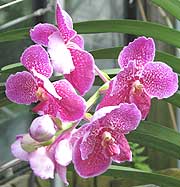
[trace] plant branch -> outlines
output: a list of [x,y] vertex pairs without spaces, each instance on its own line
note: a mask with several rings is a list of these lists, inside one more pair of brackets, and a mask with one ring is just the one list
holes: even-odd
[[16,0],[11,2],[10,2],[0,6],[0,10],[1,10],[12,5],[19,3],[25,0]]

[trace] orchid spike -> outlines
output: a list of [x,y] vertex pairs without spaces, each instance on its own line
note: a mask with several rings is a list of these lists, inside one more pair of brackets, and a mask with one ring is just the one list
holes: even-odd
[[84,178],[93,177],[101,174],[107,170],[112,161],[119,163],[126,161],[132,161],[132,154],[130,148],[126,139],[124,135],[135,129],[138,125],[140,121],[141,117],[141,112],[137,109],[136,105],[132,104],[122,103],[121,105],[115,106],[104,107],[96,112],[91,123],[82,126],[73,136],[78,137],[74,142],[73,149],[73,161],[75,169],[80,176]]
[[124,102],[131,103],[135,103],[141,112],[142,114],[142,119],[146,118],[149,112],[151,103],[151,98],[156,97],[159,99],[166,98],[171,96],[177,91],[178,87],[178,78],[177,74],[173,72],[172,68],[162,62],[153,62],[155,54],[155,47],[154,42],[152,38],[138,37],[140,38],[136,39],[122,50],[119,55],[118,60],[119,64],[122,69],[112,81],[110,81],[109,88],[106,93],[104,97],[100,103],[97,109],[107,106],[117,105]]
[[94,59],[91,54],[84,50],[84,41],[82,37],[76,33],[76,32],[73,28],[72,20],[68,13],[63,10],[62,9],[59,3],[57,3],[56,10],[56,19],[58,28],[53,25],[47,23],[41,24],[36,25],[33,29],[30,30],[30,35],[32,40],[36,43],[47,47],[47,49],[51,59],[51,63],[48,68],[49,69],[53,68],[55,72],[57,72],[65,75],[65,77],[81,95],[84,95],[91,87],[94,81],[95,74],[94,71]]

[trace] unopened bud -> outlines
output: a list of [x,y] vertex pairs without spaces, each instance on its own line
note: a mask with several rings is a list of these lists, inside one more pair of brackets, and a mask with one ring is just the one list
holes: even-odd
[[37,148],[41,147],[40,143],[33,139],[29,134],[25,134],[22,139],[21,142],[21,147],[27,152],[32,152],[36,150]]
[[31,137],[39,142],[42,142],[50,140],[55,134],[56,132],[55,128],[54,123],[52,120],[49,116],[50,115],[46,115],[39,117],[33,120],[33,121],[31,125],[29,130],[30,132]]

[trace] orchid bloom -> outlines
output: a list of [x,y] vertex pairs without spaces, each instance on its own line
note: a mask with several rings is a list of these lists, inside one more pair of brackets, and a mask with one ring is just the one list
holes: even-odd
[[51,59],[51,63],[49,65],[49,69],[53,67],[54,71],[59,73],[64,74],[65,77],[81,95],[84,95],[91,87],[94,81],[94,60],[91,54],[84,50],[83,51],[84,46],[84,42],[82,37],[76,33],[73,29],[73,25],[72,20],[68,13],[61,9],[61,5],[57,3],[56,12],[56,19],[58,28],[51,24],[46,23],[42,24],[37,24],[34,28],[30,30],[30,35],[32,40],[36,43],[48,48],[47,49]]
[[101,174],[107,170],[110,165],[112,161],[119,163],[126,161],[132,161],[132,154],[128,143],[124,135],[135,129],[138,125],[140,121],[141,117],[141,112],[137,109],[136,105],[132,104],[123,103],[117,106],[113,106],[105,107],[95,112],[94,116],[92,120],[89,124],[83,125],[77,132],[73,135],[80,138],[76,138],[73,148],[73,157],[72,157],[75,169],[80,176],[84,178],[93,177]]
[[110,81],[109,88],[100,104],[99,103],[98,109],[107,106],[112,106],[117,105],[124,102],[131,103],[135,103],[142,114],[142,119],[145,119],[150,109],[151,98],[156,97],[159,99],[166,98],[171,96],[177,91],[178,87],[178,78],[177,74],[173,72],[172,68],[162,62],[153,62],[155,54],[155,46],[154,42],[152,38],[139,37],[132,42],[121,51],[118,58],[118,62],[121,68],[121,70],[114,79]]
[[[68,182],[66,177],[66,173],[67,169],[66,166],[71,162],[72,158],[72,149],[70,146],[70,142],[69,144],[72,133],[73,132],[69,132],[62,135],[60,135],[51,145],[44,147],[40,146],[35,149],[36,150],[26,151],[24,150],[22,145],[23,143],[23,139],[27,135],[18,135],[15,142],[11,145],[11,151],[14,156],[19,159],[24,161],[28,161],[30,165],[31,168],[36,176],[38,176],[43,179],[55,178],[54,177],[54,173],[57,172],[62,180],[68,186]],[[37,140],[32,140],[38,144]],[[43,121],[40,122],[44,122],[44,119],[38,119]],[[46,122],[44,125],[48,125]],[[30,146],[32,145],[26,145],[28,146],[26,147]]]
[[8,99],[16,103],[21,104],[26,104],[28,105],[32,103],[40,102],[32,111],[36,112],[41,115],[48,114],[59,118],[63,121],[73,121],[81,119],[83,116],[86,108],[84,99],[76,94],[75,90],[70,83],[66,80],[61,80],[51,83],[48,78],[52,75],[52,70],[53,69],[49,68],[50,61],[45,49],[38,45],[35,45],[30,47],[25,50],[21,57],[21,62],[26,68],[29,72],[25,71],[16,73],[15,75],[10,75],[6,83],[6,95]]

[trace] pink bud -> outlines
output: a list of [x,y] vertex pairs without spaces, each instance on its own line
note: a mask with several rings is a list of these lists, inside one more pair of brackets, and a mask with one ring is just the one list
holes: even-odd
[[29,131],[32,138],[40,142],[47,141],[49,140],[53,137],[56,132],[54,124],[52,120],[49,116],[50,115],[45,115],[40,117],[39,117],[33,120],[33,121],[30,127],[30,131]]

